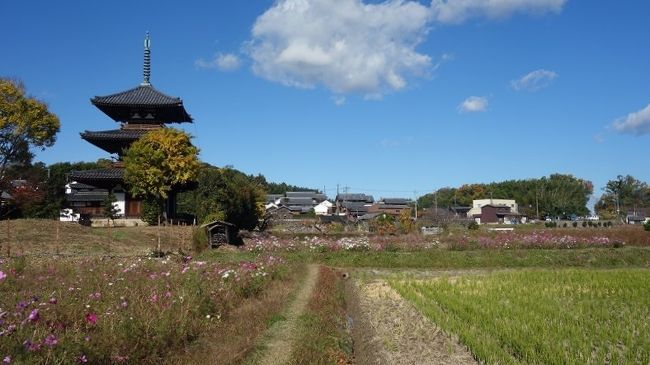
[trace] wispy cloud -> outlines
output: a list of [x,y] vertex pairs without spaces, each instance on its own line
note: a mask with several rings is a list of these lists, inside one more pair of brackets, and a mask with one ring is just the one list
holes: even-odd
[[333,97],[332,95],[332,100],[335,104],[337,106],[343,106],[346,102],[346,97],[341,95],[334,95]]
[[431,5],[431,9],[434,19],[441,23],[460,23],[470,18],[485,17],[493,19],[505,18],[517,13],[530,13],[534,14],[555,13],[561,12],[567,0],[432,0]]
[[408,137],[394,138],[385,138],[380,141],[380,145],[384,148],[391,149],[398,148],[409,145],[413,144],[415,142],[415,138],[411,136],[406,136]]
[[458,108],[459,112],[463,113],[476,112],[486,112],[489,104],[487,97],[470,96],[459,105]]
[[635,134],[633,135],[640,136],[646,134],[650,134],[650,104],[643,109],[629,114],[625,117],[620,118],[613,122],[612,127],[620,133]]
[[197,60],[195,62],[196,67],[206,69],[217,69],[221,71],[232,71],[236,70],[241,66],[241,62],[238,56],[234,54],[230,53],[222,54],[224,53],[217,53],[212,60],[207,60],[200,58]]
[[521,91],[536,91],[540,89],[544,88],[550,85],[558,76],[557,72],[542,69],[538,69],[527,74],[523,76],[516,80],[511,81],[511,85],[514,90]]
[[256,20],[252,28],[252,37],[245,47],[253,63],[252,68],[255,74],[266,79],[289,86],[304,88],[324,87],[338,95],[352,93],[360,94],[369,99],[380,99],[385,94],[406,89],[414,79],[428,76],[444,63],[452,59],[451,55],[446,54],[436,57],[419,52],[416,47],[425,40],[434,25],[446,23],[459,23],[467,19],[477,17],[500,18],[523,12],[534,13],[560,12],[566,0],[432,0],[429,6],[419,1],[395,0],[367,3],[362,0],[276,0],[273,5]]
[[599,134],[594,135],[594,141],[599,144],[601,144],[605,142],[605,139],[602,133],[597,133]]

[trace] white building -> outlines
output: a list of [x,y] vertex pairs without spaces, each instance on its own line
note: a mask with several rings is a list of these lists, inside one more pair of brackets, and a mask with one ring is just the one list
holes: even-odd
[[320,203],[314,207],[314,211],[316,215],[326,215],[331,213],[333,205],[334,204],[327,200],[325,200]]
[[512,213],[518,213],[518,206],[515,200],[509,199],[481,199],[477,200],[473,200],[472,206],[470,210],[468,211],[467,215],[470,219],[475,215],[481,215],[481,208],[486,205],[501,206],[505,206],[509,207]]

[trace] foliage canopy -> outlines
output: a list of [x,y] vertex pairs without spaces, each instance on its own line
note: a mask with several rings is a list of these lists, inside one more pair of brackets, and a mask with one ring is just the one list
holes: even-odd
[[6,79],[0,78],[0,179],[4,179],[7,167],[13,164],[25,164],[30,162],[33,155],[30,151],[30,147],[43,148],[52,146],[56,139],[56,135],[60,127],[59,117],[49,111],[46,104],[32,97],[26,96],[24,87],[21,83]]
[[124,155],[125,175],[125,181],[128,185],[132,194],[136,196],[145,196],[150,195],[160,199],[166,199],[173,188],[196,180],[200,164],[198,158],[198,149],[191,144],[190,136],[184,132],[173,128],[162,128],[147,133],[131,145]]

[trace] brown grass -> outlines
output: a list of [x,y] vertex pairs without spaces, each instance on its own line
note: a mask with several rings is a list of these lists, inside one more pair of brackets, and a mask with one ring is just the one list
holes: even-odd
[[15,255],[46,255],[59,254],[65,256],[92,256],[101,255],[122,256],[143,255],[154,249],[160,233],[162,250],[176,252],[181,249],[187,252],[190,250],[191,232],[192,227],[136,227],[92,228],[69,222],[61,222],[54,220],[30,219],[19,219],[21,220],[0,221],[0,256]]
[[287,276],[281,280],[276,280],[263,291],[254,297],[250,298],[229,313],[215,332],[206,335],[177,356],[168,359],[165,363],[172,364],[239,364],[245,362],[247,358],[256,348],[262,336],[271,324],[272,318],[281,312],[286,303],[286,299],[295,288],[298,282],[298,278],[304,275],[305,265],[289,269]]
[[307,311],[300,318],[300,341],[293,347],[291,364],[345,364],[352,363],[352,348],[350,336],[347,331],[345,322],[346,312],[344,289],[341,273],[326,267],[321,267],[317,284],[309,303]]

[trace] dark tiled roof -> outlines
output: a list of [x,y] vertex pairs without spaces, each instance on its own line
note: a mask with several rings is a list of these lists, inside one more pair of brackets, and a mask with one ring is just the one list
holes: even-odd
[[67,195],[66,198],[68,202],[92,201],[104,201],[108,195],[108,191],[104,189],[96,189],[96,190],[85,192],[79,192]]
[[157,90],[152,85],[140,85],[137,87],[121,92],[105,96],[96,96],[90,101],[95,105],[135,105],[158,106],[171,106],[182,105],[182,102],[180,98],[169,96]]
[[83,139],[88,140],[125,140],[123,139],[132,140],[136,140],[146,133],[150,130],[134,130],[114,129],[116,130],[96,131],[86,131],[80,134]]
[[289,197],[311,197],[315,194],[317,194],[313,191],[293,191],[289,192],[286,192],[286,196]]
[[377,204],[378,209],[409,209],[411,208],[407,205],[403,204]]
[[123,179],[124,175],[124,169],[114,168],[108,168],[106,169],[83,170],[81,171],[72,171],[69,176],[69,180],[80,182],[94,181],[99,180],[104,180],[118,181]]
[[405,205],[411,203],[411,201],[410,199],[402,198],[384,198],[379,201],[385,203],[383,204],[398,205]]
[[83,139],[100,148],[110,153],[121,154],[135,141],[148,131],[146,130],[128,130],[116,129],[118,130],[96,131],[86,131],[80,134]]
[[[97,96],[91,99],[92,104],[117,122],[134,121],[145,124],[150,123],[154,124],[158,123],[187,122],[192,122],[192,118],[186,111],[180,98],[169,96],[158,91],[150,85],[141,85],[135,88],[115,94],[104,96]],[[134,112],[140,115],[139,119],[134,119]],[[150,118],[146,117],[151,114]]]
[[375,201],[374,200],[373,196],[364,194],[338,194],[336,198],[337,201],[359,201],[371,203]]
[[95,189],[95,187],[91,185],[77,182],[72,182],[74,183],[70,183],[70,188],[73,189]]
[[306,197],[288,197],[286,198],[285,199],[285,204],[290,205],[288,206],[300,205],[309,206],[313,206],[313,202],[312,198]]

